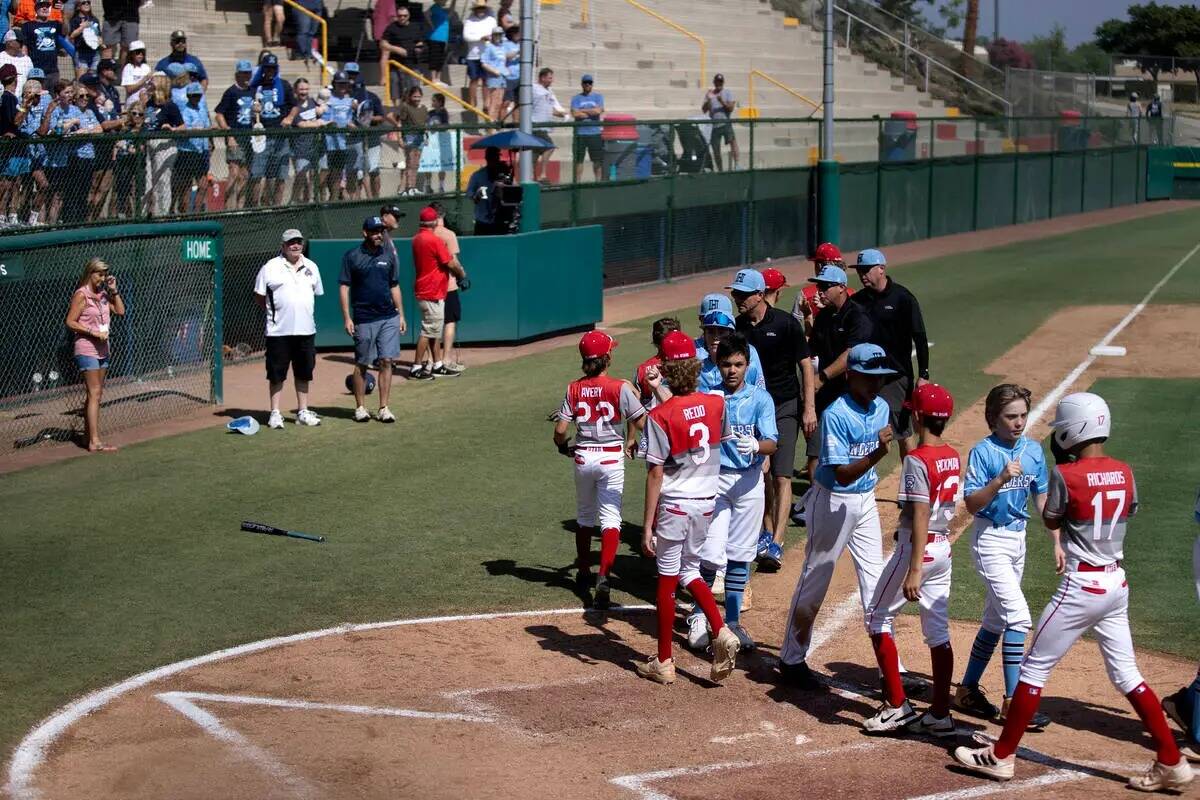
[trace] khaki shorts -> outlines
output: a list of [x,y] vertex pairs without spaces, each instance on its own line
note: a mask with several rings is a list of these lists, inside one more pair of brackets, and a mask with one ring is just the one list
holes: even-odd
[[442,336],[444,324],[444,300],[418,300],[421,318],[421,337],[437,339]]

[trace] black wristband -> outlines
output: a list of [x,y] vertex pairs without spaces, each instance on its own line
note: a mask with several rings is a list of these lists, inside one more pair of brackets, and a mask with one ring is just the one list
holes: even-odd
[[929,370],[926,369],[919,372],[919,377],[924,380],[930,380],[930,375]]

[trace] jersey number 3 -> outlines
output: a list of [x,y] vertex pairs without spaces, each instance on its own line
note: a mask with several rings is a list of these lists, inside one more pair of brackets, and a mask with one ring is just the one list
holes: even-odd
[[700,422],[696,422],[691,425],[688,430],[688,434],[691,445],[690,449],[694,451],[699,449],[700,453],[693,453],[691,457],[694,463],[698,465],[705,463],[708,459],[711,451],[710,444],[710,435],[708,426]]

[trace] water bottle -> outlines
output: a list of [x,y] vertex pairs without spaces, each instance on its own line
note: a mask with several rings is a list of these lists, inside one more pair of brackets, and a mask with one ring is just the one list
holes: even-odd
[[41,372],[35,372],[32,376],[33,389],[34,393],[40,392],[42,390],[43,376]]

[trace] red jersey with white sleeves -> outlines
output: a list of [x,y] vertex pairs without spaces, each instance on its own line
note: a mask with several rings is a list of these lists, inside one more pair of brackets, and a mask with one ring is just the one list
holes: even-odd
[[956,500],[961,488],[961,466],[959,453],[952,447],[944,444],[935,446],[919,446],[906,456],[903,463],[898,496],[901,506],[899,525],[900,530],[911,533],[913,524],[914,502],[928,503],[930,509],[928,532],[932,534],[948,534],[949,526],[954,514]]
[[1060,541],[1067,555],[1067,569],[1073,572],[1081,561],[1094,566],[1104,566],[1122,559],[1128,518],[1137,512],[1138,495],[1131,467],[1124,462],[1105,456],[1100,456],[1054,466],[1050,473],[1048,494],[1044,511],[1046,518],[1062,520]]
[[646,380],[646,372],[649,367],[654,366],[656,367],[661,365],[661,359],[657,354],[638,365],[635,371],[633,383],[639,392],[641,402],[649,408],[653,408],[657,404],[657,400],[652,389]]
[[650,464],[663,466],[665,471],[660,496],[672,499],[696,499],[713,497],[717,494],[720,470],[720,443],[733,438],[726,411],[723,395],[694,392],[688,395],[674,396],[650,411],[646,426],[647,460]]
[[[794,301],[792,315],[802,321],[804,316],[815,316],[823,306],[819,306],[817,297],[819,290],[815,284],[806,284],[796,296]],[[855,292],[847,286],[847,295],[852,296]],[[807,314],[803,311],[807,305]]]
[[574,422],[576,426],[575,444],[594,444],[605,445],[624,442],[624,435],[619,426],[623,420],[633,421],[642,417],[646,412],[629,381],[602,375],[589,378],[582,378],[569,384],[561,407],[557,415],[559,419]]

